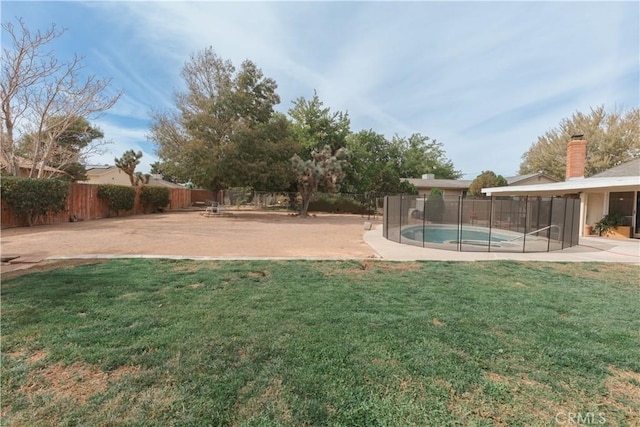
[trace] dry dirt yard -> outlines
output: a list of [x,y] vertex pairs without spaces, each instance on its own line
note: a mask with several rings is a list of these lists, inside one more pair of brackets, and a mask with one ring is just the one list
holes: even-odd
[[[1,256],[19,255],[20,265],[37,262],[47,257],[94,255],[140,255],[202,257],[227,257],[231,258],[248,257],[335,258],[365,258],[375,256],[375,251],[364,242],[364,222],[369,220],[361,215],[318,214],[304,219],[284,212],[280,213],[231,210],[229,216],[206,217],[196,211],[155,214],[2,230],[0,237]],[[2,272],[13,270],[3,263]],[[381,221],[370,220],[375,227]]]

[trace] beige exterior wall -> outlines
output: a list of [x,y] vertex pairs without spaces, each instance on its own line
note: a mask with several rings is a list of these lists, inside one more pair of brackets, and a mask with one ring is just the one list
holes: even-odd
[[[447,189],[439,188],[442,192],[444,197],[445,196],[459,196],[463,195],[463,189]],[[429,196],[432,189],[430,188],[419,188],[418,191],[419,196]]]
[[605,193],[587,193],[586,210],[586,215],[585,224],[594,226],[604,215],[605,201]]
[[97,184],[110,184],[119,185],[130,186],[131,184],[129,177],[123,172],[119,168],[113,167],[114,168],[106,169],[92,170],[87,173],[87,179],[86,183]]
[[462,196],[464,190],[460,189],[444,189],[443,192],[443,196]]

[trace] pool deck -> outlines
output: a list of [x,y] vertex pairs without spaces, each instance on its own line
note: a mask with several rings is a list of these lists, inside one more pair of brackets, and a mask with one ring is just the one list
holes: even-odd
[[596,237],[580,237],[578,246],[556,251],[536,253],[475,252],[463,252],[426,248],[396,243],[388,240],[383,237],[381,225],[365,233],[364,240],[374,249],[381,259],[389,261],[415,261],[422,260],[445,261],[473,261],[496,260],[536,261],[553,262],[616,262],[640,264],[640,239],[619,239]]
[[[79,259],[142,258],[160,258],[206,260],[361,260],[366,258],[393,261],[431,260],[438,261],[471,261],[504,260],[559,262],[616,262],[640,265],[640,240],[593,237],[580,238],[578,246],[562,250],[535,253],[467,252],[426,248],[395,243],[384,238],[380,221],[376,219],[364,221],[362,216],[325,214],[310,218],[291,217],[288,213],[240,212],[231,217],[206,218],[195,212],[183,212],[110,219],[1,230],[0,239],[0,252],[11,261],[0,263],[0,274],[19,269],[27,269],[40,263]],[[296,239],[284,239],[283,235],[294,235]],[[373,229],[363,230],[363,221],[366,228],[373,225]]]

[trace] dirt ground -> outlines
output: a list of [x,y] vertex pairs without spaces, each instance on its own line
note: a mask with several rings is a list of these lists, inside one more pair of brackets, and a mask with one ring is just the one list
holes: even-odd
[[365,221],[371,221],[374,226],[381,222],[358,215],[319,214],[304,219],[284,212],[278,213],[247,211],[229,211],[233,216],[204,217],[200,211],[188,211],[136,216],[2,230],[0,236],[0,251],[3,257],[11,255],[20,257],[11,264],[2,263],[2,273],[26,266],[30,263],[35,264],[47,257],[89,255],[148,255],[226,257],[281,257],[304,258],[365,258],[374,256],[375,252],[363,240]]

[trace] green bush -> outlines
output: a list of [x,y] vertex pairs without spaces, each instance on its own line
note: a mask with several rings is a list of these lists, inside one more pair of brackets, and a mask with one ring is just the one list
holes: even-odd
[[430,194],[427,199],[425,209],[425,217],[428,221],[436,223],[441,223],[444,215],[445,207],[442,191],[437,188],[431,190]]
[[337,213],[366,214],[368,209],[368,203],[349,197],[338,194],[333,195],[317,195],[309,204],[308,211],[320,212]]
[[145,207],[145,211],[154,211],[161,210],[170,204],[170,192],[167,187],[157,186],[153,186],[145,185],[141,187],[141,201]]
[[70,184],[66,181],[54,179],[41,179],[10,177],[3,177],[0,185],[2,194],[2,198],[14,211],[16,215],[21,216],[26,215],[29,226],[33,225],[36,219],[49,213],[57,213],[65,210]]
[[606,235],[612,230],[619,226],[624,225],[624,217],[620,213],[614,212],[606,215],[599,221],[595,225],[592,230],[599,236]]
[[133,187],[109,184],[100,184],[98,188],[98,197],[107,201],[109,209],[117,215],[121,210],[128,211],[133,209],[135,201],[136,189]]

